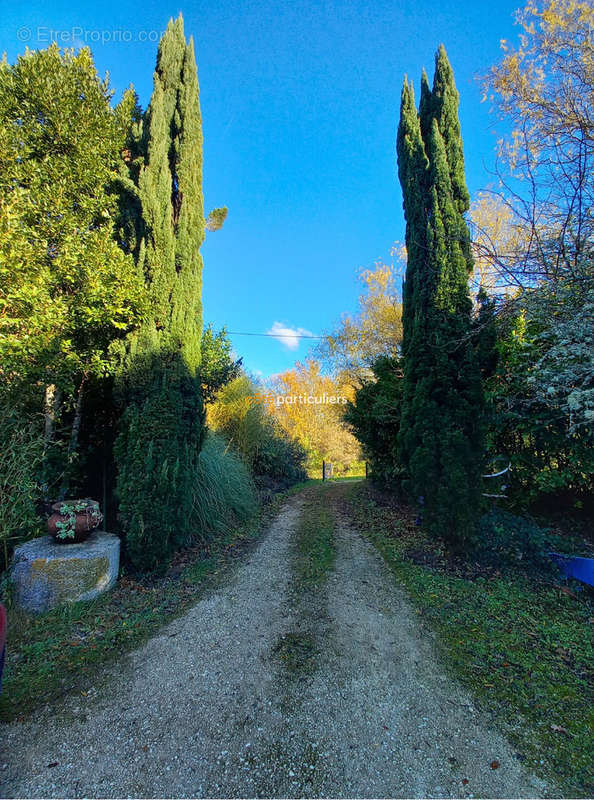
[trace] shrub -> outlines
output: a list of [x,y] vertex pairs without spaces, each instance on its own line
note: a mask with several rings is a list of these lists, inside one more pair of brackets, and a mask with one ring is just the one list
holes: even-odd
[[251,468],[264,436],[264,419],[265,411],[262,405],[254,403],[253,399],[256,389],[249,378],[245,375],[241,375],[224,386],[217,395],[215,402],[210,405],[207,410],[207,419],[209,427],[225,436],[233,448],[241,457],[244,462]]
[[307,478],[307,473],[305,466],[307,455],[304,449],[296,440],[292,440],[282,429],[271,421],[266,420],[262,439],[254,460],[253,466],[256,483],[273,482],[282,487],[286,488]]
[[163,571],[174,551],[191,540],[194,530],[192,523],[192,495],[199,454],[204,436],[202,405],[196,376],[191,376],[179,355],[160,354],[151,358],[144,356],[131,361],[126,372],[123,395],[127,401],[114,451],[118,471],[117,494],[119,501],[119,515],[126,537],[127,554],[136,569]]
[[518,505],[553,500],[568,502],[579,507],[592,496],[594,489],[594,333],[594,281],[561,285],[540,287],[507,304],[510,314],[503,314],[499,327],[499,364],[488,384],[488,395],[493,414],[489,438],[491,453],[510,459],[512,465],[512,498]]
[[269,414],[264,405],[253,401],[258,390],[246,375],[242,375],[229,383],[219,392],[215,401],[208,409],[208,423],[211,428],[225,436],[231,446],[251,471],[258,486],[272,483],[277,487],[287,487],[306,478],[305,464],[306,452],[298,442],[290,438]]
[[43,439],[41,431],[35,420],[27,420],[6,414],[3,409],[0,418],[0,540],[2,547],[1,559],[6,568],[12,547],[20,541],[38,533],[40,529],[40,519],[36,511],[36,506],[41,494],[38,475],[41,468],[43,453]]
[[402,396],[402,375],[399,359],[380,356],[372,366],[374,379],[366,382],[357,390],[354,403],[349,403],[346,410],[345,419],[362,445],[363,453],[370,465],[372,476],[379,484],[395,486],[400,470],[395,445],[399,433]]
[[[521,567],[529,571],[535,569],[554,572],[554,565],[547,555],[549,551],[559,546],[559,537],[555,537],[547,530],[542,528],[529,518],[518,516],[500,509],[494,509],[482,517],[479,523],[476,550],[476,555],[481,563],[488,563],[498,567]],[[563,542],[566,550],[567,542]]]

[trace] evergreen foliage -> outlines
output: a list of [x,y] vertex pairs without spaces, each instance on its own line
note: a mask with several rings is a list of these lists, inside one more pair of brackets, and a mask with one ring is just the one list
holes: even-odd
[[79,385],[83,373],[103,375],[113,367],[108,354],[109,344],[137,322],[141,308],[142,286],[131,259],[125,257],[113,239],[114,198],[110,190],[119,166],[119,149],[123,142],[117,114],[110,106],[111,90],[98,76],[89,49],[61,54],[56,44],[45,50],[29,51],[14,64],[0,63],[0,296],[3,312],[0,324],[0,354],[4,370],[20,393],[37,382],[50,382],[66,394]]
[[23,419],[19,414],[2,408],[0,415],[0,574],[8,565],[12,549],[19,541],[39,532],[40,522],[36,508],[40,495],[39,477],[43,456],[42,420],[40,415],[36,418]]
[[[198,80],[192,39],[186,44],[182,17],[170,22],[159,46],[151,102],[139,126],[131,128],[129,148],[129,182],[124,181],[127,191],[136,198],[137,218],[128,217],[122,224],[130,230],[132,221],[136,236],[132,245],[145,276],[149,298],[149,313],[140,331],[129,337],[118,380],[118,389],[125,406],[115,451],[118,468],[118,494],[129,554],[133,563],[140,569],[159,569],[175,548],[188,541],[196,532],[193,517],[193,486],[205,429],[199,372],[202,324],[201,285],[202,262],[199,249],[205,236],[202,189],[202,138]],[[129,99],[128,117],[134,121],[135,107]]]
[[211,231],[216,231],[222,228],[227,217],[228,211],[227,207],[214,208],[209,214],[205,224],[206,230]]
[[43,480],[46,499],[71,491],[80,476],[81,456],[77,440],[82,408],[91,382],[103,381],[116,367],[112,346],[140,323],[145,309],[143,279],[131,256],[124,253],[113,235],[117,208],[114,187],[123,164],[120,153],[125,141],[122,105],[112,109],[110,85],[98,75],[89,49],[62,52],[55,44],[45,50],[28,51],[11,66],[4,60],[0,65],[0,359],[1,414],[21,414],[23,426],[37,426],[38,415],[45,414]]
[[203,332],[201,343],[201,357],[200,372],[203,398],[205,403],[212,402],[220,389],[240,375],[242,359],[232,359],[232,346],[225,328],[215,333],[210,323]]
[[373,380],[364,381],[362,386],[356,392],[355,401],[347,405],[345,420],[361,444],[365,458],[369,463],[374,481],[389,486],[394,486],[398,476],[396,445],[400,424],[402,392],[402,372],[399,360],[393,357],[381,356],[372,364]]
[[516,298],[506,309],[511,313],[499,315],[496,326],[499,361],[487,383],[487,395],[492,411],[489,439],[491,451],[511,463],[513,480],[509,492],[510,499],[518,505],[534,503],[557,510],[568,507],[588,509],[591,514],[594,492],[594,280],[579,285],[563,281],[541,286]]
[[460,545],[473,536],[480,505],[480,477],[483,458],[482,431],[483,397],[480,373],[473,340],[468,278],[472,268],[469,231],[463,215],[469,206],[458,117],[458,94],[444,47],[437,52],[433,90],[429,89],[427,77],[423,74],[420,106],[417,114],[412,85],[406,80],[403,88],[397,144],[399,176],[403,191],[408,259],[403,294],[403,364],[404,372],[401,425],[399,435],[399,456],[406,475],[405,487],[413,496],[423,498],[426,524],[431,532]]
[[199,250],[204,238],[204,218],[202,188],[202,137],[198,82],[193,40],[185,41],[182,16],[169,24],[159,46],[152,98],[143,121],[140,140],[141,160],[135,165],[138,169],[137,182],[142,211],[139,262],[149,282],[153,326],[159,333],[160,345],[166,349],[180,350],[190,372],[195,371],[200,361],[200,343],[202,327],[201,279],[202,261]]
[[493,375],[498,363],[496,303],[488,294],[485,289],[481,287],[477,295],[478,312],[475,317],[474,324],[476,339],[476,350],[479,368],[484,381]]

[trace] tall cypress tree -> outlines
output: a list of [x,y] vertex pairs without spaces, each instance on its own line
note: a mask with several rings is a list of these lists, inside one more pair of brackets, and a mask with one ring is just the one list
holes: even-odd
[[406,487],[415,496],[424,498],[426,524],[431,532],[461,544],[471,538],[480,506],[480,477],[483,451],[482,436],[483,393],[473,340],[468,278],[472,265],[469,231],[463,215],[468,207],[468,194],[465,183],[463,153],[458,116],[458,94],[444,47],[438,49],[433,90],[423,74],[419,114],[415,109],[412,88],[406,80],[403,90],[397,146],[399,175],[403,191],[408,259],[403,296],[403,355],[404,377],[402,417],[398,445],[399,456],[406,474]]
[[134,563],[141,568],[157,568],[165,564],[169,553],[192,535],[192,496],[196,463],[204,435],[204,414],[198,373],[202,324],[201,285],[202,262],[199,250],[205,235],[202,187],[202,137],[198,80],[192,39],[186,44],[182,17],[170,22],[159,46],[152,99],[142,121],[137,147],[139,155],[130,166],[130,174],[136,184],[138,260],[144,271],[151,308],[143,328],[130,339],[122,364],[119,387],[125,405],[120,434],[115,449],[118,468],[118,492],[128,551]]
[[424,287],[418,284],[419,270],[412,267],[423,262],[426,251],[426,195],[428,184],[429,163],[427,159],[418,116],[416,110],[413,85],[405,79],[401,100],[400,124],[398,131],[397,145],[399,177],[403,191],[405,217],[407,221],[405,240],[408,257],[408,266],[403,291],[403,353],[404,355],[413,337],[416,304],[411,301],[414,294],[418,299]]
[[201,283],[202,263],[200,252],[205,230],[202,188],[202,132],[198,82],[193,40],[186,44],[181,14],[176,21],[171,21],[159,45],[152,98],[143,124],[142,143],[145,157],[137,178],[142,207],[145,245],[142,257],[143,266],[150,283],[154,319],[163,339],[169,340],[169,345],[180,347],[190,370],[194,372],[200,361],[200,342],[202,327]]

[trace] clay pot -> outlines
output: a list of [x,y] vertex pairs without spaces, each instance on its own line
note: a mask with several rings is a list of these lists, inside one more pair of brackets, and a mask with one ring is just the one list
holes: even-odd
[[[48,531],[57,543],[65,544],[82,542],[96,529],[103,520],[103,516],[100,511],[98,501],[86,500],[73,500],[58,502],[52,505],[53,513],[48,520]],[[65,530],[64,525],[69,532],[68,536],[59,535]],[[70,511],[67,513],[62,513],[66,506]],[[71,534],[74,529],[74,535]]]

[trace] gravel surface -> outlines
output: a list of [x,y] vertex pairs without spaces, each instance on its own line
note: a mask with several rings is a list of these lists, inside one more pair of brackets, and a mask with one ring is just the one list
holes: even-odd
[[[436,657],[433,642],[373,547],[341,523],[337,532],[337,563],[325,586],[304,597],[291,591],[292,538],[303,502],[296,496],[286,504],[261,544],[227,582],[108,673],[85,697],[69,696],[25,722],[0,726],[0,796],[15,797],[546,797],[546,785],[525,772],[505,740],[473,709],[471,697],[445,674]],[[311,647],[302,667],[291,668],[282,654],[285,641],[310,642]]]

